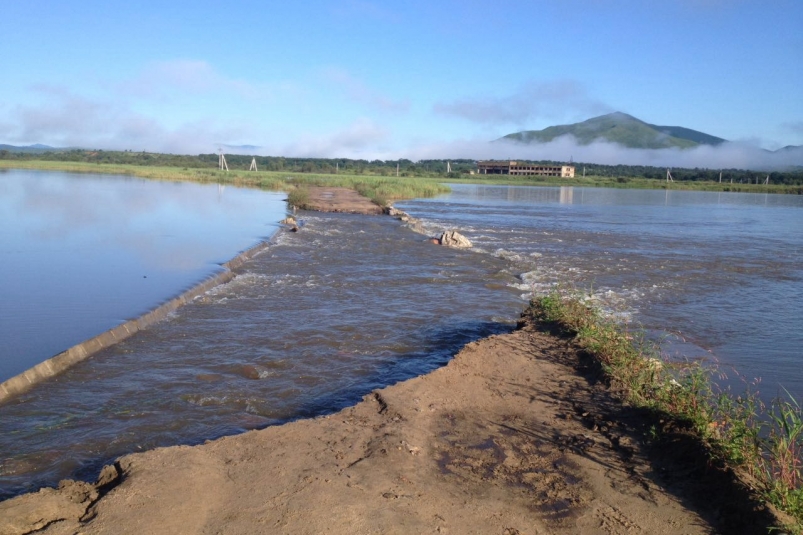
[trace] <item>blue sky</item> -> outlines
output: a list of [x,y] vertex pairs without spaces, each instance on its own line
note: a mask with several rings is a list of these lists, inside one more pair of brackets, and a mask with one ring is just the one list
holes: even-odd
[[[334,1],[126,2],[106,1],[5,2],[0,19],[0,143],[29,144],[187,153],[215,152],[220,145],[257,145],[254,154],[368,158],[421,158],[486,157],[487,142],[511,132],[579,121],[613,111],[622,111],[654,124],[685,126],[733,141],[743,149],[803,144],[803,3],[799,0],[694,0],[430,1]],[[554,159],[594,155],[565,139],[547,148]],[[639,159],[636,153],[601,156],[609,147],[597,147],[597,158]],[[504,157],[526,157],[511,146]]]

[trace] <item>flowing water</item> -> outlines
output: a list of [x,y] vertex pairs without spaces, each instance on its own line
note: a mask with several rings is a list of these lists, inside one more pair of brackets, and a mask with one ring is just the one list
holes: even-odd
[[732,384],[759,378],[766,399],[782,394],[784,388],[799,399],[803,398],[803,320],[800,313],[803,277],[803,197],[797,196],[681,191],[469,186],[456,184],[447,198],[404,203],[400,207],[421,218],[432,233],[447,227],[461,229],[480,251],[507,260],[511,274],[521,276],[517,286],[524,296],[547,293],[559,285],[580,288],[608,312],[619,315],[623,321],[633,321],[663,341],[673,357],[702,358],[717,364]]
[[304,214],[304,227],[300,233],[279,232],[269,248],[237,271],[239,276],[175,312],[171,317],[81,363],[0,408],[0,492],[8,495],[54,483],[63,477],[94,478],[101,465],[124,453],[163,445],[195,443],[214,437],[332,411],[354,403],[373,389],[424,373],[444,363],[466,343],[490,334],[510,330],[521,306],[517,293],[508,286],[512,278],[504,272],[503,259],[433,246],[422,236],[404,228],[393,218],[330,214]]
[[300,233],[278,232],[265,251],[239,268],[237,277],[175,312],[171,317],[100,353],[0,408],[0,496],[8,496],[68,477],[92,479],[101,465],[121,454],[162,445],[199,443],[206,439],[337,410],[355,402],[373,389],[424,373],[443,364],[468,341],[511,329],[530,294],[547,292],[557,284],[574,284],[590,293],[608,310],[655,332],[673,332],[672,350],[695,356],[713,356],[773,385],[782,383],[793,392],[803,393],[803,374],[796,370],[801,345],[799,310],[803,263],[803,199],[794,197],[682,192],[545,188],[454,186],[451,195],[397,205],[421,219],[431,234],[454,227],[476,243],[471,252],[436,247],[392,218],[329,214],[301,214],[305,224]]

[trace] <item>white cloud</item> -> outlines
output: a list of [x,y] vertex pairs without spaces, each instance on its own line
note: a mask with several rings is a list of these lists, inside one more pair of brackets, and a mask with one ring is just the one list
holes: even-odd
[[435,104],[433,109],[437,114],[461,118],[476,123],[488,125],[514,124],[521,125],[534,120],[560,118],[570,115],[595,115],[612,111],[610,107],[590,96],[584,86],[578,82],[570,80],[559,80],[548,82],[529,82],[513,94],[501,97],[485,96],[478,96],[459,99],[449,102],[440,102]]
[[381,145],[389,139],[389,131],[379,126],[369,119],[365,118],[360,118],[344,129],[329,134],[317,136],[302,136],[294,142],[285,146],[280,154],[288,156],[332,158],[338,157],[363,158],[371,158],[381,150]]
[[39,105],[19,106],[12,111],[15,127],[11,137],[15,140],[29,140],[34,141],[45,140],[68,146],[86,138],[104,137],[108,133],[110,125],[119,124],[123,121],[119,110],[109,103],[93,101],[70,92],[63,88],[49,86],[36,88],[34,91],[45,97],[46,102]]
[[63,147],[97,148],[113,150],[143,150],[176,153],[214,152],[219,140],[241,139],[254,134],[249,127],[210,121],[196,121],[171,129],[167,128],[154,118],[134,111],[121,102],[101,99],[91,99],[57,86],[40,86],[34,91],[43,97],[43,103],[34,105],[20,105],[10,111],[10,120],[0,131],[4,138],[17,143],[42,143]]
[[126,95],[141,98],[162,98],[172,95],[200,95],[212,93],[229,93],[245,98],[255,98],[271,93],[270,88],[243,80],[226,77],[220,73],[207,61],[182,59],[152,63],[145,67],[138,75],[119,86]]
[[409,100],[395,100],[380,92],[369,87],[362,81],[356,78],[346,71],[342,69],[332,67],[324,70],[322,74],[324,80],[340,90],[351,100],[367,107],[381,111],[390,112],[408,112],[410,105]]
[[791,121],[783,123],[782,126],[784,129],[795,134],[799,135],[803,135],[803,119],[798,121]]

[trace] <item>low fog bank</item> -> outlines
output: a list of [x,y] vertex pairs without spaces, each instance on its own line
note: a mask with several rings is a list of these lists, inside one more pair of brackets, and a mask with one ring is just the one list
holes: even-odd
[[[702,145],[689,149],[670,148],[664,149],[637,149],[627,148],[615,143],[600,141],[585,145],[578,143],[572,135],[559,137],[548,143],[527,144],[509,140],[464,139],[445,142],[427,142],[414,144],[404,148],[394,147],[389,139],[368,128],[350,128],[334,137],[243,145],[219,143],[211,140],[227,136],[199,131],[183,136],[152,137],[149,144],[133,151],[191,155],[216,153],[219,149],[228,154],[302,158],[318,158],[392,161],[402,159],[414,161],[459,159],[478,160],[521,160],[569,162],[608,165],[639,165],[670,168],[737,169],[760,171],[781,171],[803,166],[803,146],[771,152],[748,143],[726,142],[717,146]],[[109,140],[90,145],[77,142],[50,145],[80,147],[91,150],[130,150],[130,144]]]
[[[661,149],[631,149],[615,143],[600,141],[586,145],[580,144],[572,135],[565,135],[546,143],[528,144],[507,140],[490,141],[479,139],[468,139],[437,143],[424,143],[401,149],[379,148],[369,142],[361,145],[332,143],[313,151],[298,144],[286,145],[282,147],[262,147],[255,152],[263,156],[342,158],[390,161],[400,159],[408,159],[412,161],[454,159],[485,160],[519,160],[577,162],[606,165],[639,165],[672,168],[735,169],[763,171],[785,170],[795,166],[803,166],[803,147],[772,152],[747,143],[726,142],[716,146],[703,145],[688,149],[673,148]],[[235,152],[241,154],[253,154],[244,149]]]
[[585,145],[579,144],[573,136],[566,135],[547,143],[529,144],[505,140],[493,142],[479,141],[460,141],[439,145],[423,146],[388,158],[404,157],[413,160],[455,158],[480,160],[487,159],[514,160],[546,160],[609,165],[639,165],[674,168],[737,169],[760,170],[780,170],[795,166],[803,166],[803,147],[775,152],[770,152],[752,145],[735,142],[727,142],[717,146],[702,145],[691,149],[668,148],[664,149],[633,149],[614,143],[600,141]]

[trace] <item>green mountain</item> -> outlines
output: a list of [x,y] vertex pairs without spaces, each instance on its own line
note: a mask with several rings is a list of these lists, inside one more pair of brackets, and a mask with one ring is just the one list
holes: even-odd
[[788,145],[784,147],[774,151],[772,151],[777,153],[780,152],[798,152],[802,150],[803,150],[803,146],[800,146]]
[[726,140],[684,127],[652,125],[622,112],[615,112],[574,124],[553,126],[540,130],[523,131],[506,135],[499,140],[512,140],[524,143],[535,143],[548,142],[560,136],[573,135],[580,144],[586,145],[596,141],[605,141],[619,144],[629,148],[655,149],[676,147],[681,148],[691,148],[702,144],[717,145]]
[[59,151],[66,150],[62,148],[57,148],[46,145],[38,144],[23,146],[17,146],[4,144],[0,144],[0,150],[5,150],[9,152],[20,153],[37,153]]

